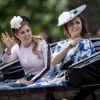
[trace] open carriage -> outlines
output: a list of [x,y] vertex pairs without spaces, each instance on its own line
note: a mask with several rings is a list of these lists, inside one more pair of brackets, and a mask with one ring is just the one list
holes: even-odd
[[[74,96],[81,91],[89,91],[87,90],[91,91],[91,96],[90,96],[85,100],[99,100],[100,95],[99,91],[100,87],[100,84],[98,83],[86,85],[84,85],[80,87],[76,87],[70,86],[66,81],[66,85],[62,84],[48,85],[28,87],[29,86],[22,87],[12,88],[4,87],[0,87],[0,100],[73,100]],[[90,57],[86,58],[83,60],[73,64],[69,66],[70,68],[75,67],[84,66],[88,66],[89,64],[93,64],[95,66],[99,68],[100,64],[100,38],[95,38],[91,39],[93,43],[96,50],[96,53]],[[11,63],[6,65],[6,64],[1,63],[0,65],[0,67],[1,65],[0,70],[2,70],[2,71],[6,69],[7,70],[14,70],[12,69],[11,69],[7,66],[16,66],[16,64],[19,64],[19,68],[17,70],[19,69],[20,71],[19,76],[16,77],[19,77],[20,76],[20,72],[23,76],[24,74],[22,69],[20,69],[20,65],[19,61],[15,61]],[[52,44],[51,43],[52,50],[56,44],[56,43]],[[12,76],[14,76],[14,73],[12,73]],[[2,73],[1,75],[0,77],[2,77]],[[2,83],[2,82],[0,83],[1,85]],[[8,77],[9,79],[9,76]]]

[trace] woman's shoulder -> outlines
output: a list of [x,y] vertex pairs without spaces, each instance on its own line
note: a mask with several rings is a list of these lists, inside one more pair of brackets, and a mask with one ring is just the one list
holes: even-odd
[[19,44],[15,43],[17,44],[13,44],[15,45],[11,48],[19,48]]
[[40,42],[39,40],[38,48],[47,48],[48,45],[46,41],[45,40],[41,40]]
[[81,39],[79,44],[82,45],[83,43],[84,47],[88,48],[89,47],[93,47],[93,44],[91,40],[89,39]]
[[61,47],[62,49],[67,42],[66,40],[64,40],[57,42],[57,43],[55,47],[54,52],[57,52],[61,50]]
[[89,38],[87,39],[82,39],[81,38],[80,43],[91,43],[92,42]]
[[61,46],[66,43],[67,43],[67,40],[63,40],[58,42],[57,41],[57,45]]
[[40,41],[39,44],[42,45],[47,45],[47,43],[44,39]]
[[18,51],[19,50],[19,46],[20,45],[16,44],[12,47],[12,51]]

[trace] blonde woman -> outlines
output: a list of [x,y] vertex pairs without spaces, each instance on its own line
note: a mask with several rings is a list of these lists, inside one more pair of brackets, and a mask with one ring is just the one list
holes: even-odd
[[31,76],[31,77],[30,81],[23,79],[18,80],[17,83],[21,83],[30,84],[34,82],[45,75],[48,71],[48,73],[51,71],[50,68],[47,67],[47,42],[46,44],[45,40],[41,40],[41,38],[33,36],[32,37],[31,23],[30,19],[25,16],[14,16],[11,20],[10,22],[12,35],[13,35],[14,39],[10,38],[9,34],[6,32],[2,33],[2,40],[4,43],[6,47],[5,52],[3,56],[3,62],[8,63],[17,59],[19,59],[20,62],[26,74],[27,75]]

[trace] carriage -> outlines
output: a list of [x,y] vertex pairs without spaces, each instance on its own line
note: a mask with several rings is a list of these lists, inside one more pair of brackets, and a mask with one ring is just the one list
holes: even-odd
[[[98,83],[84,85],[80,87],[74,87],[70,85],[66,82],[65,86],[64,84],[42,85],[43,86],[31,86],[31,87],[29,86],[13,88],[3,87],[0,86],[0,100],[73,100],[74,96],[81,91],[91,91],[91,95],[85,100],[99,100],[100,94],[100,90],[99,92],[100,86],[100,84]],[[68,67],[70,68],[77,67],[75,68],[82,66],[80,67],[89,66],[87,65],[92,64],[94,66],[99,68],[100,69],[99,67],[100,63],[100,38],[91,38],[91,39],[96,50],[96,53],[90,57],[86,58],[83,60],[73,64]],[[16,76],[17,78],[21,78],[19,77],[24,75],[23,69],[22,71],[20,64],[18,60],[15,61],[8,64],[5,64],[1,62],[0,67],[0,72],[2,72],[6,70],[6,71],[10,70],[13,78],[15,78],[15,77],[16,70],[18,71],[19,72],[18,76]],[[3,73],[0,73],[0,79],[2,79],[0,83],[1,85],[3,81],[3,79],[2,77],[5,77],[1,74]],[[50,45],[52,49],[54,48],[57,43],[54,43]],[[17,70],[14,69],[10,69],[12,68],[11,66],[16,69]],[[16,68],[16,65],[18,66],[19,64],[19,67]],[[5,78],[9,78],[9,74],[8,77]]]

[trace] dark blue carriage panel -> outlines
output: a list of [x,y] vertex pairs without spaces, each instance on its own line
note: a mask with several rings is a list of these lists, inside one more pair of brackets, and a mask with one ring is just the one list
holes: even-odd
[[98,52],[100,51],[100,41],[95,41],[97,42],[93,42],[93,44],[97,53]]
[[[18,79],[23,77],[24,75],[25,77],[25,73],[19,61],[20,60],[16,60],[14,61],[9,63],[3,64],[5,63],[2,63],[0,69],[0,80],[2,81],[8,79]],[[2,76],[3,74],[3,77],[1,77]]]
[[91,38],[91,40],[95,48],[96,52],[99,52],[100,50],[100,38]]
[[50,44],[52,52],[54,53],[55,48],[58,42],[57,42]]
[[92,63],[99,62],[100,60],[100,52],[98,52],[94,54],[89,57],[86,58],[73,64],[70,66],[68,67],[71,68],[81,68],[86,66]]

